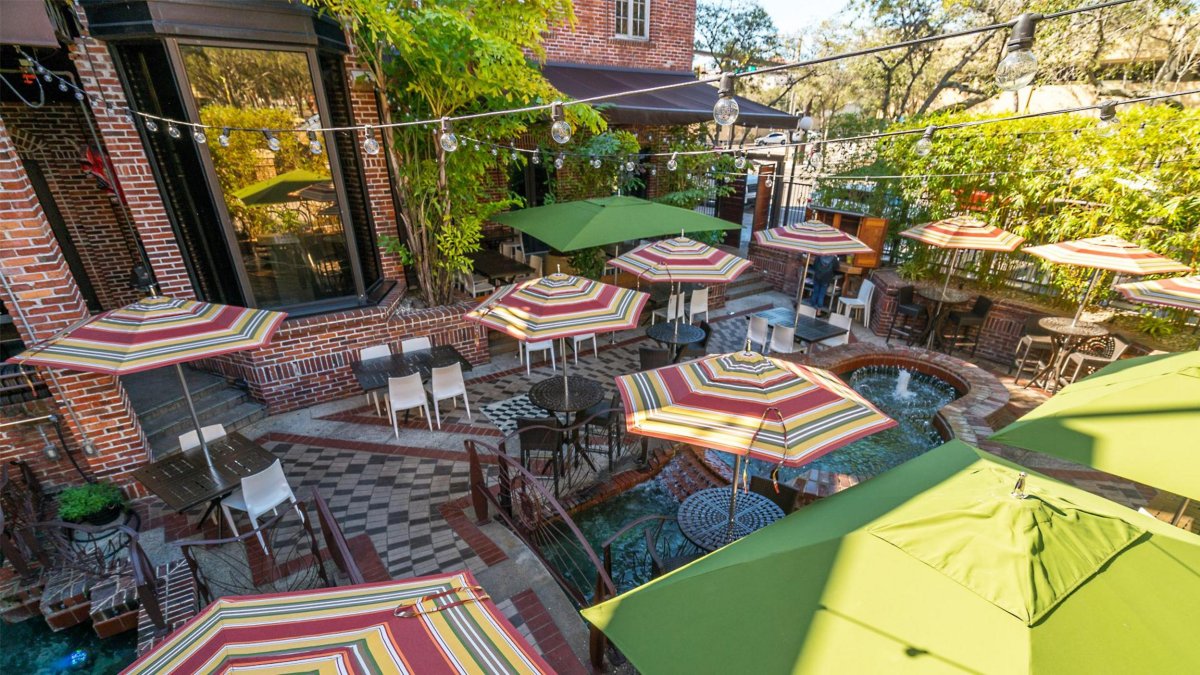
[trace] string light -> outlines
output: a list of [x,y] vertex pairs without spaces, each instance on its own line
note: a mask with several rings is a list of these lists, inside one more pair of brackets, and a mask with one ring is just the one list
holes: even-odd
[[514,147],[511,151],[510,155],[510,159],[514,162],[518,161],[519,157],[519,153],[518,152]]
[[443,151],[447,153],[455,152],[459,146],[459,142],[457,137],[454,133],[449,118],[443,117],[441,120],[441,129],[439,137],[439,144]]
[[229,147],[230,143],[230,131],[229,127],[224,127],[221,133],[218,137],[218,142],[221,147]]
[[531,156],[531,162],[535,165],[541,165],[541,158],[540,153],[535,151]]
[[158,131],[158,126],[157,122],[153,119],[147,118],[145,121],[145,127],[149,132],[154,133]]
[[366,125],[363,130],[364,139],[362,142],[362,149],[369,155],[377,155],[380,151],[380,145],[378,141],[375,137],[373,127]]
[[677,170],[678,166],[678,162],[677,160],[678,152],[672,154],[666,165],[669,171],[673,171]]
[[491,154],[495,157],[496,156],[498,156],[498,148],[494,147],[493,146],[490,150]]
[[724,73],[721,78],[718,93],[718,99],[713,108],[713,116],[716,123],[723,127],[732,125],[736,122],[740,112],[739,105],[734,97],[734,76],[730,73]]
[[179,128],[173,124],[168,124],[167,129],[167,133],[169,137],[173,139],[177,139],[181,138],[181,132]]
[[309,141],[308,146],[310,153],[314,155],[319,155],[323,153],[323,148],[316,131],[310,130],[308,133],[308,137]]
[[1115,101],[1110,100],[1103,102],[1100,106],[1100,119],[1098,126],[1102,134],[1106,136],[1111,136],[1116,133],[1119,125],[1119,121],[1117,117]]
[[[814,122],[810,112],[806,108],[797,124],[797,129],[804,132],[807,132],[812,129]],[[803,138],[804,134],[800,136]]]
[[625,164],[625,170],[628,172],[632,172],[636,169],[635,164],[632,160],[628,160]]
[[740,170],[745,168],[747,160],[744,153],[736,156],[734,160],[734,165],[736,169]]
[[194,141],[198,144],[202,145],[207,143],[207,136],[202,128],[198,128],[193,131],[192,136]]
[[556,101],[552,104],[551,113],[552,122],[550,130],[551,136],[554,141],[560,144],[567,144],[571,139],[573,130],[570,125],[566,120],[563,110],[563,105],[561,101]]
[[554,160],[554,166],[556,170],[562,169],[564,165],[565,157],[563,153],[560,153]]
[[68,91],[68,83],[64,80],[60,80],[58,83],[58,87],[59,91],[64,93]]
[[599,169],[602,165],[602,161],[597,157],[593,155],[590,162],[592,168]]
[[278,152],[281,148],[281,143],[278,137],[277,137],[269,130],[264,129],[262,132],[266,140],[267,147],[273,152]]
[[1010,38],[1006,45],[1007,54],[998,64],[995,75],[996,84],[1005,91],[1016,91],[1032,83],[1038,68],[1038,60],[1032,49],[1037,22],[1043,18],[1041,14],[1025,13],[1020,15],[1014,24]]
[[915,150],[918,155],[923,157],[929,155],[933,148],[933,136],[935,129],[934,125],[930,125],[925,130],[922,136],[917,142],[915,146]]

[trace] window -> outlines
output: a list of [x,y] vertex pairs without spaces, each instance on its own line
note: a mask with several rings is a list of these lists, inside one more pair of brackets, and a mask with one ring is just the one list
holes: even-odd
[[616,35],[620,36],[645,40],[648,36],[648,24],[647,17],[649,0],[615,0]]

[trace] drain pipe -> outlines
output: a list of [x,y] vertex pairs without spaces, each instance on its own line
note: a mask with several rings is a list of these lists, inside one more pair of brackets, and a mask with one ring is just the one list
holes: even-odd
[[[94,443],[92,442],[68,398],[62,395],[63,405],[81,437],[84,454],[88,456],[95,456],[97,452]],[[17,296],[13,292],[10,282],[2,269],[0,269],[0,281],[9,297],[13,299],[13,305],[10,309],[14,317],[23,324],[27,335],[33,336],[34,334],[26,317],[16,301]],[[58,392],[63,391],[53,368],[44,369]]]

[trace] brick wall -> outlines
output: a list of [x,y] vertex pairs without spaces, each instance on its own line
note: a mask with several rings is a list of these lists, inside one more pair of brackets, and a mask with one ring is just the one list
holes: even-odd
[[556,27],[545,36],[544,45],[547,61],[568,62],[650,69],[685,71],[690,70],[692,63],[696,0],[649,0],[648,27],[648,39],[641,40],[615,36],[615,0],[575,0],[574,5],[576,24],[572,30],[569,26]]
[[397,311],[403,293],[395,288],[379,306],[286,321],[269,345],[256,351],[232,354],[198,362],[202,367],[246,382],[255,398],[267,404],[272,414],[361,393],[350,370],[350,364],[359,359],[359,349],[386,343],[399,353],[399,340],[410,337],[429,336],[435,345],[451,344],[475,365],[489,360],[487,334],[479,324],[467,322],[462,316],[476,303],[467,302],[448,306],[401,312]]
[[[4,119],[0,116],[0,269],[11,289],[0,283],[0,297],[11,310],[20,313],[29,323],[29,330],[21,320],[15,323],[22,339],[29,345],[48,338],[89,314],[9,135]],[[71,444],[85,467],[98,476],[117,481],[133,496],[141,495],[141,489],[128,474],[148,457],[145,436],[118,379],[111,376],[63,371],[58,374],[58,385],[48,382],[57,409],[62,412],[68,400],[81,422],[77,428],[71,416],[63,414]],[[71,477],[65,457],[51,462],[42,452],[41,437],[0,430],[0,459],[25,459],[47,483],[79,482]],[[78,450],[85,435],[95,449],[94,455],[86,456]],[[25,412],[7,410],[8,414],[29,414]]]
[[82,149],[93,145],[83,112],[77,103],[48,103],[37,110],[18,103],[0,104],[0,116],[5,120],[19,156],[26,161],[35,160],[40,167],[103,309],[113,309],[138,300],[138,291],[129,287],[128,281],[131,268],[139,259],[131,223],[115,195],[98,187],[95,178],[81,170]]

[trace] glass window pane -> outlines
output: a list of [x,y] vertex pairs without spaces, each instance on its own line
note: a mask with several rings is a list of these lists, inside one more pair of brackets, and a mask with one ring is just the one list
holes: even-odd
[[[213,132],[208,143],[219,187],[236,232],[238,249],[243,258],[257,307],[280,307],[356,294],[338,196],[333,184],[327,149],[331,134],[317,134],[321,152],[311,153],[309,136],[302,132],[277,133],[278,151],[269,150],[267,137],[256,131],[232,131],[226,145]],[[272,129],[328,126],[318,115],[315,90],[306,54],[298,52],[188,45],[181,47],[188,79],[203,123],[218,128]]]
[[628,12],[629,8],[628,4],[629,0],[616,0],[615,4],[616,14],[616,33],[622,35],[628,33],[628,23],[629,19]]

